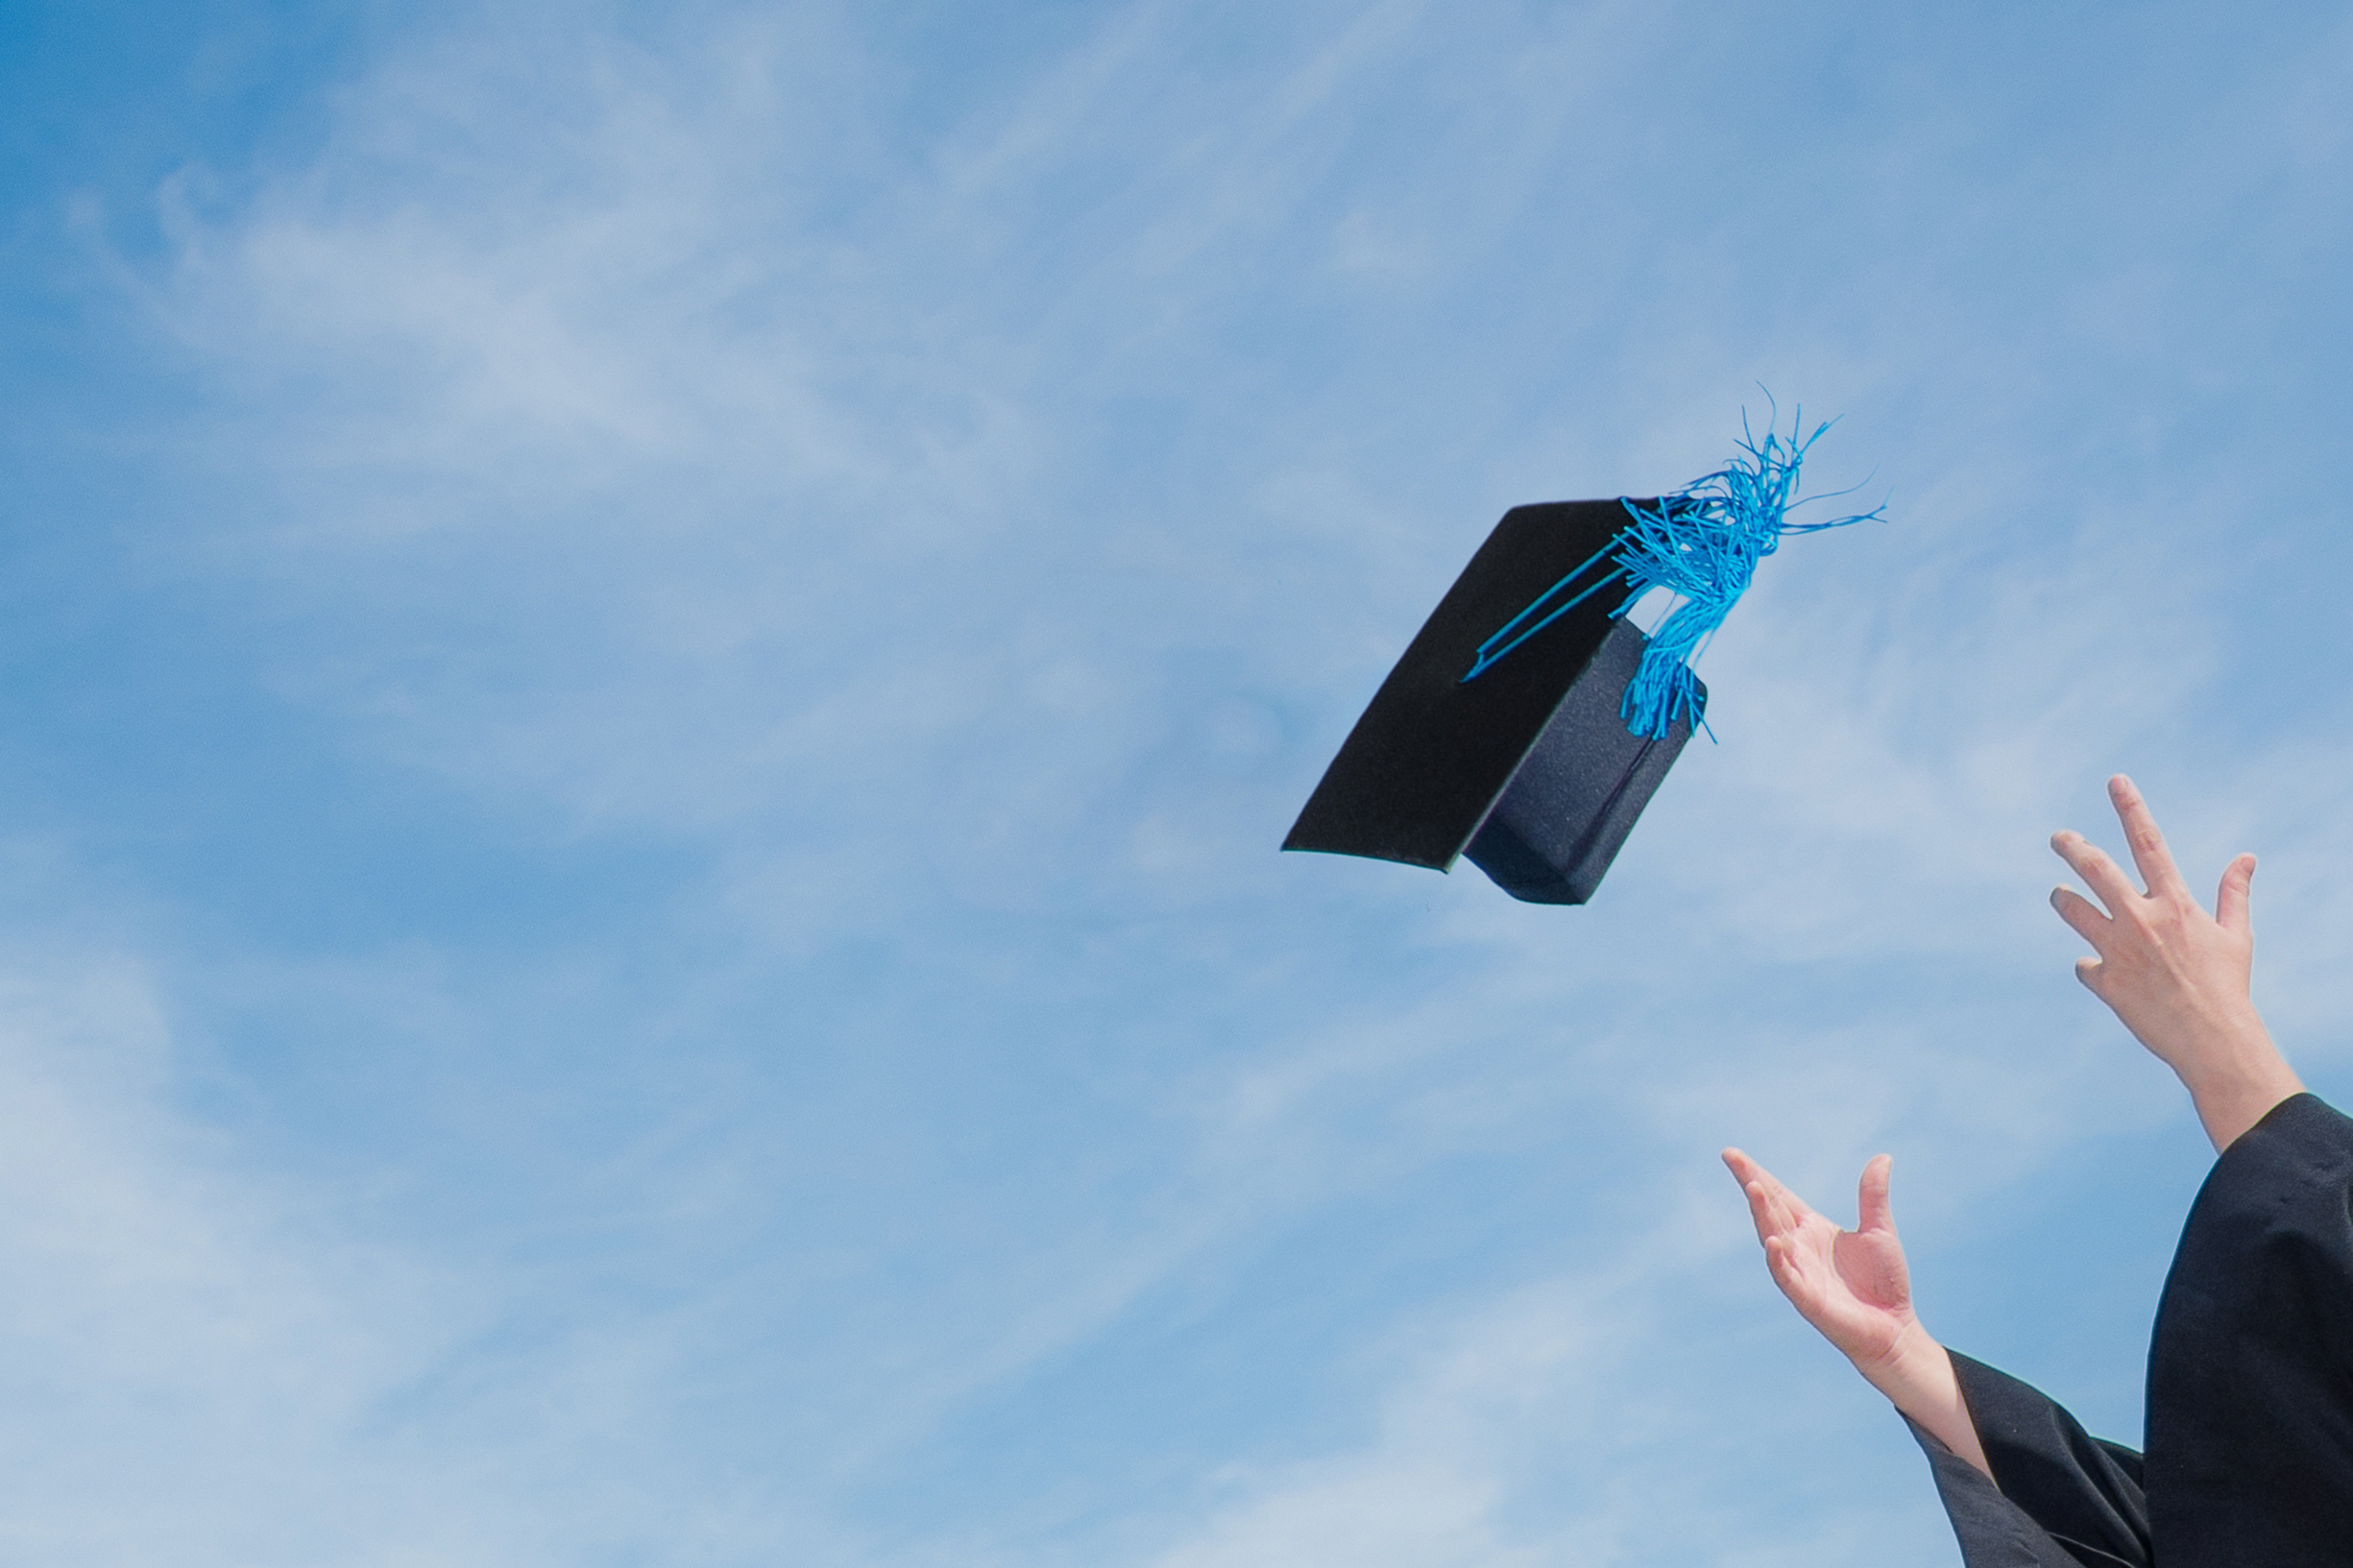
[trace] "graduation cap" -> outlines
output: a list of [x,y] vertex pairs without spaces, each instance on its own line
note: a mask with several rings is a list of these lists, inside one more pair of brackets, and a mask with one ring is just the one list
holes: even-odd
[[[1587,903],[1705,712],[1707,693],[1690,665],[1780,537],[1880,517],[1881,510],[1816,524],[1787,523],[1803,457],[1828,423],[1804,440],[1745,436],[1734,463],[1666,497],[1560,502],[1516,507],[1504,516],[1404,653],[1340,750],[1282,846],[1448,869],[1465,854],[1513,897],[1531,903]],[[1653,588],[1666,589],[1679,602],[1647,637],[1625,614]]]

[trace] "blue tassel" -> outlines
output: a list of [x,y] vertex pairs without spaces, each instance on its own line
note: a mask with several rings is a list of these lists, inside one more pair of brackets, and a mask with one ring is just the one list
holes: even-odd
[[[1610,582],[1624,578],[1629,592],[1612,617],[1622,616],[1649,589],[1663,588],[1680,600],[1652,637],[1621,702],[1621,715],[1634,735],[1663,739],[1678,717],[1706,730],[1693,664],[1749,584],[1759,560],[1777,549],[1783,537],[1884,519],[1884,507],[1822,522],[1793,523],[1785,516],[1796,500],[1803,459],[1831,424],[1827,421],[1800,442],[1801,409],[1786,439],[1769,426],[1761,444],[1754,438],[1744,413],[1741,456],[1647,509],[1622,501],[1631,520],[1604,549],[1564,577],[1481,645],[1467,683]],[[1610,567],[1563,601],[1556,599],[1606,560]]]

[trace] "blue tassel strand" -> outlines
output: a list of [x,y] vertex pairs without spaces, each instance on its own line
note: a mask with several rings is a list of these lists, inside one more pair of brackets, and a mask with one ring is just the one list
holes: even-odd
[[[1663,739],[1679,716],[1697,729],[1706,729],[1693,664],[1750,583],[1759,561],[1778,548],[1783,537],[1884,519],[1884,507],[1822,522],[1793,523],[1785,516],[1796,500],[1803,459],[1831,424],[1827,421],[1801,441],[1802,410],[1785,439],[1769,424],[1760,444],[1743,419],[1741,456],[1646,509],[1625,500],[1630,521],[1606,547],[1564,577],[1482,644],[1466,682],[1479,675],[1607,584],[1623,578],[1629,592],[1612,617],[1621,616],[1652,588],[1664,588],[1679,600],[1652,637],[1621,702],[1621,715],[1632,734]],[[1609,569],[1576,586],[1605,561]]]

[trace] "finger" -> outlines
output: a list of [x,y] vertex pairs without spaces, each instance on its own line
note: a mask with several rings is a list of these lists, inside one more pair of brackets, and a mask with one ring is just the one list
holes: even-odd
[[2102,965],[2100,960],[2089,957],[2081,957],[2074,964],[2074,973],[2077,979],[2097,996],[2101,995]]
[[1772,1210],[1771,1201],[1762,1184],[1752,1181],[1744,1186],[1743,1191],[1759,1242],[1769,1247],[1776,1239],[1784,1234],[1784,1229]]
[[2074,870],[2105,906],[2110,917],[2121,914],[2142,896],[2114,861],[2104,852],[2075,832],[2064,831],[2053,835],[2050,846]]
[[2109,781],[2109,794],[2126,836],[2128,848],[2148,893],[2185,897],[2189,894],[2155,821],[2136,786],[2129,778],[2120,773]]
[[2114,923],[2089,901],[2070,888],[2061,885],[2050,893],[2050,903],[2062,920],[2074,931],[2097,949],[2104,949],[2106,938]]
[[1858,1233],[1894,1230],[1889,1192],[1893,1156],[1883,1153],[1877,1156],[1866,1165],[1858,1184]]
[[1745,1188],[1750,1185],[1759,1185],[1770,1194],[1778,1194],[1793,1198],[1771,1172],[1738,1147],[1729,1147],[1723,1151],[1722,1159]]
[[1740,1185],[1759,1227],[1759,1236],[1763,1237],[1766,1218],[1760,1205],[1762,1168],[1737,1147],[1728,1147],[1720,1154],[1723,1162]]
[[1797,1211],[1803,1206],[1794,1204],[1793,1196],[1767,1178],[1751,1184],[1747,1190],[1752,1195],[1752,1208],[1761,1225],[1769,1226],[1773,1235],[1795,1237],[1802,1228],[1802,1215]]
[[1769,1244],[1772,1239],[1788,1228],[1775,1208],[1768,1185],[1769,1173],[1737,1148],[1728,1148],[1723,1153],[1724,1162],[1740,1181],[1759,1241]]
[[1767,1246],[1768,1269],[1777,1286],[1806,1318],[1811,1320],[1820,1299],[1820,1292],[1807,1273],[1800,1253],[1784,1240],[1777,1239]]
[[1762,1192],[1777,1228],[1794,1233],[1811,1214],[1810,1208],[1798,1195],[1761,1166],[1750,1161],[1754,1173],[1754,1182]]
[[2251,929],[2249,911],[2251,880],[2256,865],[2256,857],[2251,854],[2239,856],[2224,870],[2218,892],[2215,909],[2217,922],[2225,929],[2244,935]]

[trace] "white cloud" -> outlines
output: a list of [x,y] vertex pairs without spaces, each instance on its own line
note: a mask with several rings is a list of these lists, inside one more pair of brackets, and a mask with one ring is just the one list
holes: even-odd
[[[482,1525],[485,1500],[366,1455],[361,1435],[381,1402],[425,1369],[463,1324],[448,1284],[404,1259],[337,1238],[330,1217],[238,1173],[223,1141],[175,1111],[176,1061],[152,981],[125,959],[18,950],[0,977],[0,1333],[9,1365],[10,1556],[47,1562],[393,1561],[468,1513]],[[439,1490],[438,1520],[398,1517],[424,1490]],[[491,1542],[438,1541],[487,1562]]]
[[[378,1015],[420,1016],[460,1150],[528,1148],[460,1204],[387,1116],[349,1136],[463,1217],[409,1257],[355,1242],[370,1224],[303,1209],[169,1113],[158,1005],[134,977],[24,992],[18,1098],[54,1130],[22,1166],[26,1334],[99,1398],[69,1462],[94,1465],[134,1410],[169,1406],[129,1476],[158,1532],[194,1518],[256,1561],[310,1532],[361,1560],[557,1560],[635,1541],[650,1560],[745,1560],[781,1542],[843,1562],[1090,1552],[1189,1568],[1232,1562],[1884,1561],[1889,1531],[1934,1538],[1926,1477],[1882,1411],[1818,1387],[1774,1301],[1716,1282],[1758,1278],[1712,1146],[1738,1136],[1827,1195],[1893,1142],[1928,1254],[1962,1254],[2073,1147],[2141,1137],[2180,1113],[2065,978],[2073,942],[2041,906],[2051,827],[2085,826],[2109,765],[2139,765],[2195,864],[2229,828],[2268,834],[2267,955],[2308,1031],[2329,1016],[2339,745],[2268,732],[2227,763],[2180,758],[2229,700],[2244,571],[2214,568],[2208,514],[2246,479],[2247,446],[2169,446],[2200,403],[2135,360],[2201,260],[2191,243],[2153,263],[2147,186],[2088,142],[2068,157],[2115,180],[2043,181],[2022,98],[1866,107],[1770,68],[1850,30],[1825,10],[1790,44],[1693,10],[1594,6],[1548,15],[1395,4],[1267,12],[1135,5],[962,75],[843,12],[699,12],[635,31],[509,8],[380,60],[339,98],[325,140],[225,205],[192,174],[164,192],[175,259],[141,285],[211,378],[196,427],[248,506],[171,542],[257,665],[374,778],[434,777],[534,853],[653,842],[692,862],[627,929],[491,967],[382,960],[239,971],[297,1033]],[[1529,911],[1461,875],[1277,860],[1280,829],[1403,636],[1505,503],[1677,481],[1717,458],[1753,376],[1856,418],[1822,450],[1825,477],[1880,467],[1898,521],[1793,543],[1709,659],[1724,744],[1688,755],[1591,910]],[[1208,1317],[1253,1303],[1254,1267],[1307,1235],[1343,1256],[1429,1244],[1453,1275],[1362,1287],[1322,1349],[1347,1388],[1248,1447],[1204,1522],[1169,1521],[1225,1461],[1216,1432],[1131,1495],[1049,1434],[1009,1443],[1086,1499],[1043,1545],[970,1496],[886,1530],[929,1457],[1192,1291]],[[1793,1430],[1876,1485],[1791,1490]],[[273,1464],[322,1500],[262,1537]],[[85,1083],[61,1040],[131,1065]],[[1965,1288],[1953,1315],[1991,1335],[2004,1315]]]
[[[1699,1339],[1724,1327],[1691,1311],[1691,1297],[1725,1262],[1715,1246],[1694,1250],[1666,1231],[1641,1256],[1592,1260],[1575,1275],[1520,1288],[1402,1342],[1372,1431],[1364,1446],[1278,1470],[1225,1478],[1237,1497],[1154,1563],[1155,1568],[1231,1568],[1269,1563],[1438,1568],[1565,1561],[1599,1565],[1685,1561],[1875,1563],[1937,1554],[1946,1529],[1895,1420],[1872,1395],[1825,1409],[1799,1380],[1826,1368],[1779,1366],[1751,1334],[1733,1346]],[[1880,1437],[1886,1452],[1844,1478],[1767,1458],[1776,1448],[1827,1443],[1841,1426]],[[1781,1515],[1753,1488],[1707,1479],[1726,1454],[1749,1454],[1754,1466],[1820,1498],[1815,1518]],[[1662,1382],[1706,1378],[1711,1397],[1700,1402],[1658,1397]]]

